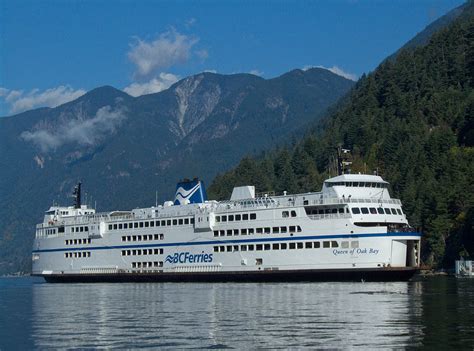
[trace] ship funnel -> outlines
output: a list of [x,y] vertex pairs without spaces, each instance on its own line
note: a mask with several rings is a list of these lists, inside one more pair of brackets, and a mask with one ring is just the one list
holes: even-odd
[[177,184],[176,188],[176,192],[175,196],[174,205],[182,205],[192,203],[202,203],[207,200],[207,195],[205,190],[204,183],[197,178],[192,179],[194,180],[185,179]]
[[80,209],[82,204],[81,199],[81,182],[77,182],[79,183],[75,186],[73,193],[74,201],[74,208],[76,209]]

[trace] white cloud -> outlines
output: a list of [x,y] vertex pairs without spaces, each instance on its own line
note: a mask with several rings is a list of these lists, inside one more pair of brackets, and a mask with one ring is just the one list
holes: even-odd
[[303,66],[303,70],[307,70],[313,68],[320,68],[328,70],[335,74],[336,74],[345,78],[353,81],[357,81],[358,80],[358,76],[357,75],[352,73],[346,72],[341,68],[335,65],[331,67],[327,67],[320,65],[316,66],[312,66],[308,65],[304,67]]
[[185,24],[186,28],[189,28],[193,26],[196,22],[197,21],[196,18],[191,18],[187,20],[186,19]]
[[33,143],[44,152],[56,149],[64,144],[73,143],[77,143],[81,145],[94,145],[103,137],[107,134],[113,133],[120,124],[126,117],[123,109],[112,110],[111,106],[104,106],[97,111],[94,117],[88,119],[81,117],[75,118],[49,129],[39,129],[32,131],[26,131],[21,134],[21,138],[26,141]]
[[264,72],[260,71],[256,69],[254,69],[248,72],[248,73],[259,76],[263,76]]
[[197,50],[195,53],[198,58],[202,61],[205,61],[209,56],[209,54],[207,50],[203,49],[201,50]]
[[130,95],[135,97],[147,94],[156,93],[166,89],[179,80],[179,76],[169,73],[163,73],[165,72],[159,74],[159,76],[152,79],[147,82],[141,83],[133,83],[128,86],[124,88],[124,91]]
[[207,69],[202,72],[207,73],[205,72],[209,73],[217,73],[217,70],[213,69]]
[[193,47],[200,39],[180,33],[175,30],[171,30],[161,34],[157,39],[150,42],[137,38],[135,42],[131,44],[131,48],[128,54],[129,60],[136,65],[136,75],[143,77],[148,76],[159,70],[181,63],[187,62],[192,53],[191,51]]
[[78,98],[86,93],[86,91],[81,89],[75,90],[69,86],[57,86],[59,87],[49,89],[42,91],[38,89],[34,89],[27,93],[25,93],[21,90],[11,90],[4,88],[0,88],[0,98],[2,98],[8,106],[9,104],[10,113],[17,113],[39,107],[55,107]]

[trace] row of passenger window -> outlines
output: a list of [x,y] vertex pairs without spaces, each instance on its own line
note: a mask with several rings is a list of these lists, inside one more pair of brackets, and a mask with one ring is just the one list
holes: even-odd
[[84,258],[91,257],[91,252],[89,251],[85,252],[68,252],[64,253],[65,258]]
[[[336,241],[317,241],[313,242],[310,241],[306,242],[293,242],[287,243],[259,244],[237,245],[222,245],[213,247],[214,252],[226,252],[249,251],[263,251],[276,250],[299,249],[308,249],[329,248],[338,248],[340,244]],[[359,242],[357,241],[341,241],[341,248],[359,248]]]
[[336,208],[330,208],[314,209],[307,208],[306,210],[307,214],[335,214],[339,213],[340,214],[349,213],[349,209],[347,207],[346,211],[343,207],[340,207]]
[[155,261],[153,262],[132,262],[131,265],[132,268],[152,268],[163,267],[163,261]]
[[71,227],[71,232],[77,232],[75,233],[82,232],[88,232],[88,226],[81,226],[77,227]]
[[194,224],[194,218],[190,217],[185,218],[173,219],[161,220],[151,221],[129,222],[125,223],[109,224],[108,227],[109,230],[118,230],[127,229],[142,228],[159,227],[172,226],[183,225],[187,225]]
[[122,236],[121,238],[122,242],[128,242],[135,241],[133,242],[140,241],[147,241],[160,240],[164,240],[164,234],[149,234],[147,235],[134,235]]
[[161,247],[160,249],[156,248],[154,249],[144,249],[122,250],[121,252],[122,256],[127,256],[146,255],[154,255],[163,254],[163,250]]
[[216,218],[216,222],[228,222],[239,221],[256,220],[257,218],[256,213],[246,213],[242,214],[224,215],[217,215]]
[[403,215],[402,211],[398,208],[387,208],[379,207],[377,208],[373,207],[369,208],[363,207],[361,208],[355,207],[352,208],[352,213],[355,214],[361,214],[359,213],[366,214],[376,214],[399,215]]
[[214,230],[214,237],[223,236],[233,236],[244,235],[265,234],[283,234],[290,233],[301,232],[302,230],[300,226],[290,226],[288,227],[284,226],[279,227],[272,227],[250,228],[233,229],[221,230]]
[[65,240],[65,245],[74,245],[87,244],[91,244],[91,239],[89,238],[80,238],[78,239],[71,239]]
[[365,182],[327,182],[326,185],[328,187],[338,186],[355,187],[362,187],[381,188],[388,188],[388,184],[386,183]]

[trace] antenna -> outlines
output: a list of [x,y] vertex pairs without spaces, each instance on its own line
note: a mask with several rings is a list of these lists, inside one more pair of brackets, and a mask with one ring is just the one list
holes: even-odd
[[155,192],[155,207],[158,207],[158,203],[157,205],[158,201],[158,197],[157,190]]

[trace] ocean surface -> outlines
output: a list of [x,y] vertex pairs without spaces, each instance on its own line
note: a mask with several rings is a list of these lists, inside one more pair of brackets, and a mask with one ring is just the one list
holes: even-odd
[[180,284],[176,283],[49,284],[38,278],[0,278],[0,350],[117,348],[224,349],[288,348],[297,349],[390,349],[411,348],[472,350],[474,346],[474,279],[458,279],[451,277],[434,277],[418,278],[411,282],[371,283],[267,283]]

